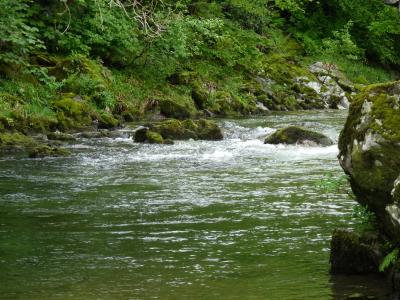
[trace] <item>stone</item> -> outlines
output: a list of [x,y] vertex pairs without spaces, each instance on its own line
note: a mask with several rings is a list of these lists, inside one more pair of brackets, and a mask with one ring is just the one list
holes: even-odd
[[223,139],[223,135],[222,131],[218,125],[215,122],[203,119],[201,119],[197,121],[198,130],[197,131],[198,138],[202,140],[211,140],[216,141],[221,140]]
[[334,231],[331,242],[331,252],[330,254],[331,274],[344,274],[348,275],[361,274],[379,274],[379,265],[383,257],[379,241],[377,235],[369,234],[360,235],[350,231],[338,229]]
[[139,143],[143,143],[145,142],[147,137],[146,138],[147,131],[150,129],[146,127],[140,127],[135,131],[134,140],[135,142]]
[[147,130],[146,135],[146,142],[150,144],[162,144],[164,143],[164,139],[163,138],[159,133],[149,130]]
[[160,100],[159,103],[160,112],[165,116],[171,118],[182,119],[191,118],[193,114],[191,110],[182,104],[176,102],[168,99],[164,99],[166,100]]
[[267,144],[308,144],[312,143],[324,146],[328,146],[333,145],[333,141],[328,137],[320,133],[314,132],[304,128],[295,126],[291,126],[281,129],[277,130],[276,132],[266,138],[264,143]]
[[399,91],[400,82],[388,83],[368,86],[360,94],[356,96],[350,108],[348,117],[344,128],[340,135],[339,144],[339,161],[344,171],[350,176],[350,184],[358,202],[375,213],[381,231],[390,238],[393,243],[400,243],[400,203],[399,194],[400,160],[400,126]]

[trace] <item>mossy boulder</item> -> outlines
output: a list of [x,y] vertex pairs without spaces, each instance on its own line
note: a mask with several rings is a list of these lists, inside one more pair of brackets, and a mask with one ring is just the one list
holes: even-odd
[[395,242],[400,244],[400,201],[398,187],[400,180],[400,82],[393,82],[384,84],[368,86],[353,100],[345,126],[341,133],[339,141],[339,161],[345,172],[349,175],[351,186],[358,202],[366,206],[375,213],[381,230]]
[[119,124],[119,121],[112,115],[108,113],[104,112],[103,112],[94,117],[97,119],[98,123],[98,128],[103,129],[112,129],[116,128]]
[[164,141],[163,137],[159,133],[149,130],[146,133],[146,141],[151,144],[163,144],[164,142]]
[[381,242],[379,239],[377,234],[373,233],[365,233],[362,235],[345,230],[335,230],[332,237],[331,244],[330,262],[331,266],[331,274],[344,274],[348,275],[361,274],[377,274],[379,271],[379,266],[383,258]]
[[301,127],[293,126],[288,127],[284,128],[278,130],[274,133],[265,139],[265,144],[302,144],[313,143],[324,146],[328,146],[333,144],[333,141],[328,137],[320,133],[316,132]]
[[185,127],[185,123],[175,119],[171,119],[155,124],[153,131],[160,133],[163,137],[164,139],[181,140],[185,140],[193,138],[193,139],[197,139],[197,136],[195,132],[190,129]]
[[159,100],[159,107],[161,114],[169,118],[184,119],[191,118],[193,115],[193,110],[185,105],[169,99]]
[[92,125],[92,120],[91,116],[92,110],[90,106],[83,100],[73,94],[65,94],[64,97],[54,102],[54,109],[57,113],[57,117],[60,129],[64,130],[72,128],[79,128]]
[[221,128],[214,122],[209,120],[201,119],[196,122],[197,128],[196,134],[197,132],[198,139],[203,140],[215,140],[215,141],[224,139],[223,138],[223,134]]
[[159,133],[154,131],[151,129],[147,127],[142,127],[138,129],[137,129],[135,133],[134,140],[135,142],[140,143],[159,144],[164,144],[164,140],[163,136]]

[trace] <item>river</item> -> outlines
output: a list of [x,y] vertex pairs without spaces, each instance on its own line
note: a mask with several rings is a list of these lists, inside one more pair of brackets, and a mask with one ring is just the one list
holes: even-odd
[[219,142],[201,141],[181,141],[172,146],[136,144],[129,138],[80,140],[70,145],[73,155],[69,158],[30,159],[7,157],[0,158],[0,299],[277,299],[340,299],[349,293],[360,292],[384,295],[386,286],[376,278],[331,277],[329,273],[329,244],[332,231],[336,227],[353,228],[357,223],[352,217],[354,202],[349,195],[349,186],[343,179],[337,187],[332,188],[332,182],[344,175],[337,162],[337,147],[263,145],[263,138],[276,128],[287,125],[304,125],[326,134],[337,141],[346,116],[345,110],[311,112],[279,113],[266,117],[218,121],[224,130],[225,139]]

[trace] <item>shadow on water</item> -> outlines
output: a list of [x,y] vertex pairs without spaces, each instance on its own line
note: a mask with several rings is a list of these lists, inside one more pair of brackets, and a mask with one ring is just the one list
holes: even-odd
[[[349,276],[343,275],[332,275],[330,279],[332,286],[333,298],[334,300],[355,299],[363,300],[364,299],[389,300],[397,300],[394,295],[391,294],[391,287],[390,283],[384,276],[370,275],[353,275]],[[357,294],[359,297],[357,298]]]

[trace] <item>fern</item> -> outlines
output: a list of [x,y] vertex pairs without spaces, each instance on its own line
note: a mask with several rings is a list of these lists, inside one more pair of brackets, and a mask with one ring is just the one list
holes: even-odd
[[379,267],[379,271],[382,272],[383,272],[390,266],[395,263],[398,258],[399,252],[399,248],[395,248],[395,249],[385,256]]

